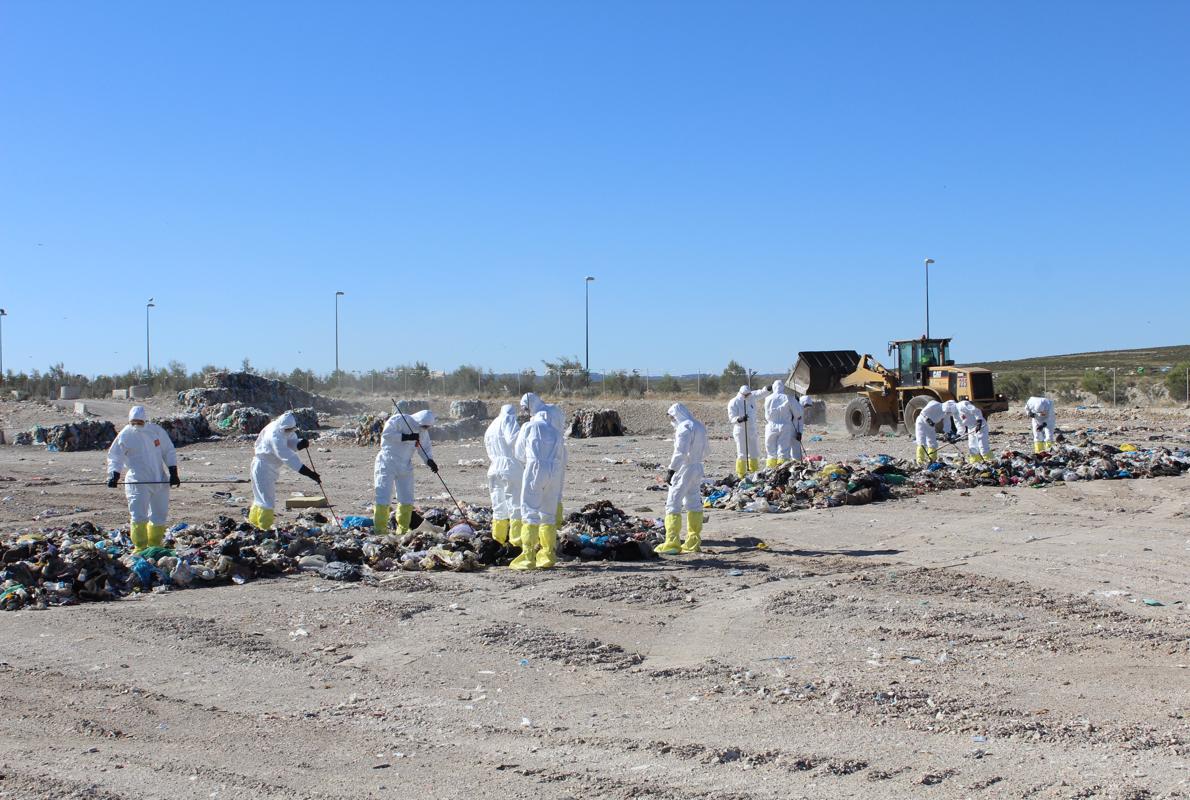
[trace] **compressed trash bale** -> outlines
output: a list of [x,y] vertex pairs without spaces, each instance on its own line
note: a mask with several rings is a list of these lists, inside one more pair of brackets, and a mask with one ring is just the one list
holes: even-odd
[[401,413],[410,414],[418,412],[416,411],[430,410],[430,404],[428,400],[418,399],[405,399],[397,401],[396,407]]
[[390,415],[385,413],[374,415],[364,415],[357,418],[354,427],[355,444],[363,446],[375,445],[379,446],[384,425]]
[[197,411],[207,407],[224,403],[237,403],[260,409],[274,416],[289,410],[309,408],[326,411],[349,411],[359,408],[358,404],[310,393],[286,382],[266,378],[246,372],[210,372],[204,377],[205,387],[179,392],[178,401],[186,410]]
[[477,400],[455,400],[450,403],[449,412],[451,417],[457,419],[477,418],[486,419],[488,416],[486,404],[483,401]]
[[106,450],[112,444],[118,432],[110,421],[84,420],[49,427],[35,426],[27,432],[17,434],[13,443],[21,445],[44,444],[49,448],[60,451]]
[[166,432],[175,446],[182,446],[206,440],[213,434],[207,419],[200,414],[190,413],[152,419],[152,422],[162,427]]
[[317,430],[319,427],[319,416],[316,410],[312,407],[307,407],[303,408],[296,408],[291,410],[297,422],[298,428],[303,431],[310,430]]
[[260,409],[251,407],[241,407],[235,409],[226,417],[218,421],[215,428],[219,433],[227,435],[238,434],[256,435],[274,418],[270,414]]
[[619,415],[617,411],[610,409],[595,410],[591,409],[579,409],[574,413],[569,428],[569,435],[573,438],[586,438],[620,436],[625,435],[625,431]]
[[480,417],[472,417],[438,424],[431,429],[431,441],[453,441],[467,438],[480,437],[484,435],[488,422]]

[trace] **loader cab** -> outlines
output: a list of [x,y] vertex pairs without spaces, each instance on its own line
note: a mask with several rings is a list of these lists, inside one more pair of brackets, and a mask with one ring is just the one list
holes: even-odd
[[897,373],[902,386],[928,386],[930,382],[930,371],[932,367],[951,366],[955,362],[951,359],[949,348],[950,339],[922,339],[894,341],[889,343],[888,351],[895,359],[893,371]]

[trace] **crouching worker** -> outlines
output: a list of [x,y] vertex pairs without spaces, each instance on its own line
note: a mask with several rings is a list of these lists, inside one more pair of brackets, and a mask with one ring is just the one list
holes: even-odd
[[937,460],[938,452],[937,425],[945,420],[946,433],[950,435],[950,428],[951,424],[944,405],[936,400],[931,400],[922,409],[915,422],[916,459],[917,463],[929,463]]
[[145,407],[138,405],[130,409],[128,423],[119,433],[109,449],[107,459],[108,487],[116,488],[123,473],[125,490],[131,521],[130,535],[135,553],[150,547],[163,547],[169,503],[169,488],[180,485],[175,448],[164,428],[148,421]]
[[432,456],[430,429],[437,420],[431,411],[423,410],[410,415],[398,411],[387,420],[381,434],[381,447],[374,463],[374,532],[379,535],[387,531],[389,521],[394,483],[398,504],[396,522],[397,532],[403,534],[410,531],[414,496],[414,477],[412,459],[415,449],[426,466],[436,474],[439,468]]
[[515,458],[515,444],[520,428],[516,415],[516,408],[510,404],[505,404],[485,432],[484,441],[490,464],[487,475],[493,515],[492,536],[498,543],[519,546],[521,527],[520,497],[523,467]]
[[296,418],[292,412],[286,412],[265,426],[256,439],[251,470],[254,498],[247,520],[258,530],[270,530],[275,520],[276,484],[282,466],[287,466],[302,475],[320,484],[320,475],[303,464],[297,451],[309,447],[308,440],[298,437]]
[[[667,481],[670,485],[666,500],[665,541],[654,549],[659,554],[695,553],[700,551],[703,509],[700,487],[704,473],[703,463],[707,449],[707,436],[705,426],[694,418],[682,403],[674,403],[668,410],[670,421],[675,430],[674,449],[669,466]],[[685,540],[679,545],[683,511],[686,515],[687,533]]]
[[538,411],[521,429],[517,436],[514,453],[516,460],[524,464],[521,495],[522,513],[521,552],[509,566],[514,569],[525,570],[551,568],[556,562],[557,528],[557,508],[562,491],[564,456],[562,436],[550,421],[546,411]]

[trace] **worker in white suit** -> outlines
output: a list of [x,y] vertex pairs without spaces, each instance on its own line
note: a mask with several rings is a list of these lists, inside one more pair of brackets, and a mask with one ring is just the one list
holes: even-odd
[[485,432],[484,441],[490,464],[487,476],[493,516],[492,537],[502,544],[519,545],[522,524],[520,494],[523,475],[523,465],[515,458],[515,442],[520,429],[516,414],[516,408],[510,404],[504,404],[496,418],[491,422]]
[[251,470],[254,499],[247,520],[259,530],[271,530],[275,518],[276,484],[282,466],[286,466],[320,484],[320,475],[302,463],[298,451],[308,447],[308,440],[298,437],[296,416],[291,412],[286,412],[265,426],[256,439]]
[[169,488],[180,485],[175,448],[168,434],[158,425],[148,421],[145,407],[138,405],[130,409],[128,423],[119,433],[109,449],[107,458],[108,486],[114,488],[123,474],[125,491],[131,521],[130,536],[135,552],[151,547],[163,547],[169,503]]
[[1051,450],[1055,441],[1055,414],[1053,401],[1044,397],[1030,397],[1026,402],[1025,407],[1032,424],[1034,452],[1039,454]]
[[[665,504],[665,541],[654,549],[656,553],[668,555],[700,552],[703,517],[701,488],[704,472],[704,460],[708,450],[706,429],[682,403],[673,403],[667,413],[675,432],[673,453],[668,467],[667,482],[670,486]],[[687,532],[686,539],[679,544],[683,512],[686,518]]]
[[430,431],[437,419],[431,410],[423,410],[409,415],[396,411],[386,422],[381,432],[381,447],[374,461],[374,532],[381,534],[387,531],[394,485],[396,490],[397,504],[396,529],[401,534],[409,531],[413,512],[414,490],[413,456],[415,451],[432,473],[438,473],[438,466],[433,458]]

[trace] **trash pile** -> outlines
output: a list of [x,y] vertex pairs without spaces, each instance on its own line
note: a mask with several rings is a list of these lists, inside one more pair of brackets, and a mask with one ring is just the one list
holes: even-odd
[[1087,480],[1148,478],[1179,475],[1190,469],[1190,452],[1185,450],[1143,449],[1129,443],[1118,447],[1088,441],[1082,445],[1061,444],[1042,456],[1007,450],[995,461],[970,464],[958,460],[921,465],[885,455],[864,456],[845,463],[825,464],[793,462],[746,476],[742,481],[734,475],[703,485],[705,507],[766,513],[864,504],[895,498],[979,486],[1046,486],[1054,483]]
[[200,414],[194,413],[189,413],[154,419],[151,421],[163,428],[175,446],[182,446],[206,440],[213,436],[207,418]]
[[625,430],[617,411],[610,409],[595,410],[591,409],[579,409],[574,414],[569,426],[569,436],[573,438],[587,438],[621,436],[625,436]]
[[428,400],[420,399],[404,399],[397,401],[396,406],[399,411],[406,414],[411,414],[420,411],[430,409],[430,404]]
[[571,513],[559,533],[558,551],[561,556],[586,560],[606,560],[637,561],[656,558],[653,548],[664,539],[664,527],[662,521],[644,517],[631,517],[608,501],[604,500],[583,506],[580,511]]
[[112,600],[137,592],[161,591],[231,583],[240,585],[251,580],[308,571],[330,580],[349,581],[370,580],[383,571],[475,570],[509,563],[518,550],[500,545],[490,537],[490,510],[472,507],[467,516],[480,531],[463,522],[458,510],[429,509],[418,529],[403,535],[373,532],[371,517],[343,518],[344,528],[332,524],[318,512],[306,512],[291,526],[268,532],[259,532],[246,523],[224,516],[198,526],[178,523],[168,532],[165,546],[133,554],[127,530],[104,531],[88,521],[34,533],[0,534],[0,610],[10,610]]
[[286,382],[266,378],[246,372],[210,372],[204,377],[205,387],[178,392],[178,402],[189,411],[200,412],[207,407],[227,403],[234,403],[241,407],[253,407],[273,416],[294,408],[313,408],[329,411],[350,411],[357,408],[357,404],[310,393]]
[[449,412],[451,417],[457,419],[478,418],[485,419],[489,418],[485,402],[481,400],[455,400],[450,403]]
[[46,427],[38,425],[28,431],[18,433],[14,438],[14,445],[45,445],[50,452],[64,451],[106,450],[113,442],[117,434],[115,426],[109,421],[84,420],[82,421],[62,424]]
[[[436,423],[431,430],[431,442],[452,441],[468,438],[482,437],[489,422],[479,417],[471,417],[463,419]],[[357,416],[350,431],[355,444],[362,446],[379,446],[383,428],[390,415],[386,413]]]
[[260,409],[236,403],[222,403],[215,406],[204,408],[201,413],[209,420],[210,427],[221,435],[256,435],[273,419],[268,413]]

